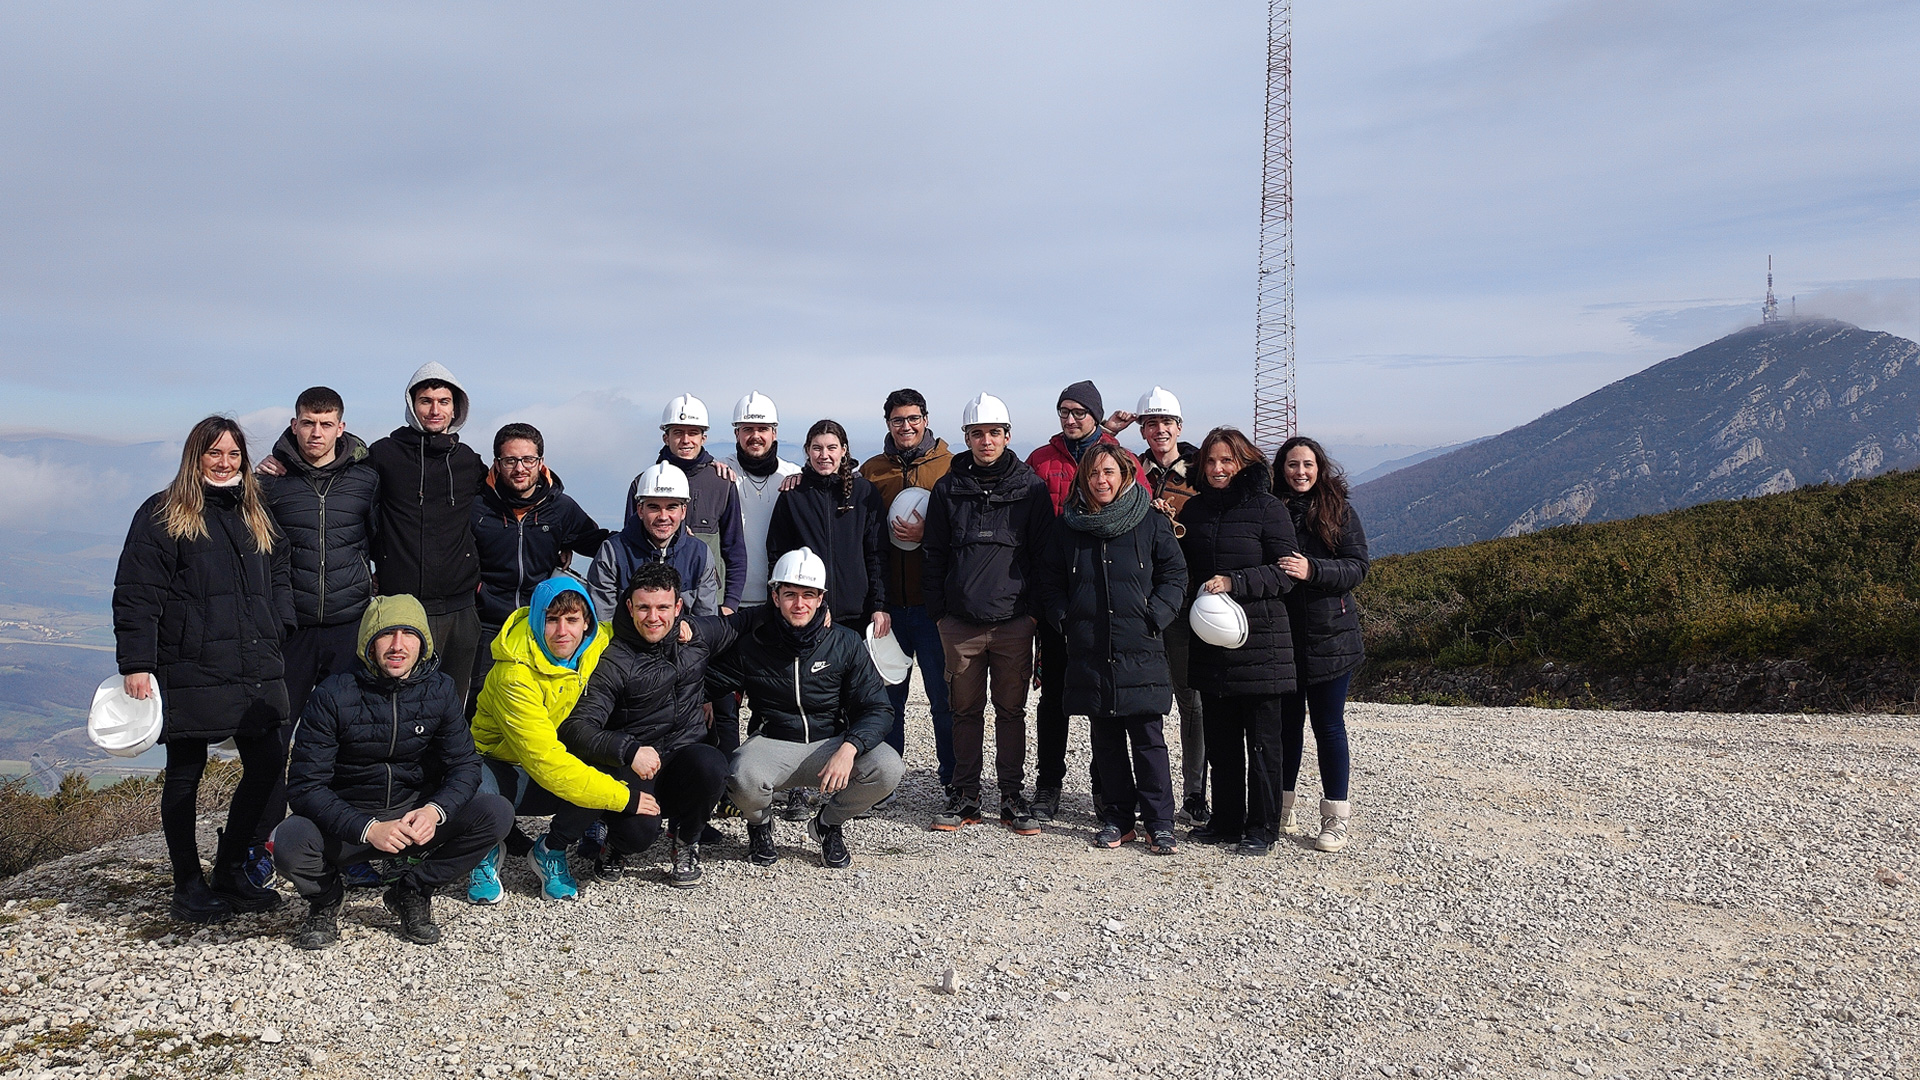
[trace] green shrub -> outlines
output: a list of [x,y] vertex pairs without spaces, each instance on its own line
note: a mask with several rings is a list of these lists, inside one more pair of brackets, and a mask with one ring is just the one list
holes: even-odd
[[[23,778],[0,783],[0,878],[11,876],[40,863],[90,849],[104,843],[158,829],[161,777],[135,777],[95,790],[79,772],[69,772],[51,796],[34,795]],[[200,788],[199,809],[203,813],[224,811],[242,772],[235,762],[210,762]]]

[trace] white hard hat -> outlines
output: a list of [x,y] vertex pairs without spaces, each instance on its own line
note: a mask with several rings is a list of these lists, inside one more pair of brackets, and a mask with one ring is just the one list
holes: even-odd
[[755,424],[778,425],[777,409],[772,399],[753,390],[742,398],[735,404],[732,423],[736,426],[744,424]]
[[1189,621],[1193,633],[1203,641],[1222,648],[1235,649],[1242,647],[1248,639],[1248,622],[1245,610],[1226,593],[1202,593],[1195,598],[1190,612]]
[[162,733],[164,715],[158,683],[153,683],[153,693],[145,700],[134,699],[125,692],[123,676],[114,675],[101,682],[94,695],[88,718],[88,736],[96,746],[114,756],[132,758],[153,747]]
[[1151,391],[1141,397],[1135,412],[1137,417],[1142,419],[1155,416],[1163,416],[1181,419],[1182,415],[1180,403],[1174,394],[1156,385]]
[[661,427],[686,426],[705,428],[709,427],[707,408],[701,400],[689,394],[682,394],[669,401],[662,413]]
[[911,674],[913,662],[900,647],[896,635],[890,632],[883,636],[876,636],[874,627],[870,622],[865,633],[868,653],[877,671],[887,685],[896,685],[905,681]]
[[786,584],[815,589],[827,590],[827,573],[825,563],[808,547],[802,547],[783,554],[776,563],[770,576],[770,584]]
[[685,473],[678,467],[667,462],[660,462],[650,467],[642,473],[636,482],[633,498],[635,502],[645,499],[676,499],[690,502],[690,487]]
[[1000,425],[1011,429],[1010,415],[1005,403],[996,397],[983,393],[968,402],[963,411],[961,429],[984,425]]
[[930,492],[924,488],[910,486],[903,489],[893,500],[888,512],[889,537],[896,548],[912,551],[920,546],[919,542],[904,541],[893,535],[891,525],[917,513],[924,523],[930,498]]

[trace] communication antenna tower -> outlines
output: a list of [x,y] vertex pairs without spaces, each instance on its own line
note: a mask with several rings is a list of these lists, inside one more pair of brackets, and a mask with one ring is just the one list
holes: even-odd
[[1297,431],[1294,326],[1293,206],[1291,192],[1291,0],[1269,0],[1269,35],[1254,384],[1254,442],[1269,455]]
[[1778,308],[1777,301],[1773,291],[1773,278],[1772,257],[1768,256],[1767,289],[1762,312],[1762,320],[1763,324],[1782,321]]

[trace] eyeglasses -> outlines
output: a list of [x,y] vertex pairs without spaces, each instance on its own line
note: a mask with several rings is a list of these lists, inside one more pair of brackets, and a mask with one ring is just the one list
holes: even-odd
[[501,457],[495,460],[508,469],[525,468],[532,468],[540,464],[542,458],[538,456],[526,456],[522,457]]
[[1072,408],[1060,408],[1057,412],[1059,418],[1063,420],[1076,420],[1090,418],[1092,414],[1089,410]]
[[891,427],[907,427],[918,426],[924,422],[926,416],[919,414],[888,418],[886,422]]

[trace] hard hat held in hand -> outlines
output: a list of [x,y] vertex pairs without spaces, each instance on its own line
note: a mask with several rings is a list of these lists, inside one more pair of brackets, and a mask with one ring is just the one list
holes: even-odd
[[786,553],[777,561],[770,577],[770,585],[786,584],[825,591],[827,587],[827,570],[822,559],[805,546]]
[[967,403],[963,410],[962,425],[963,430],[974,426],[995,425],[1011,428],[1010,414],[1004,402],[996,397],[982,393]]
[[921,546],[920,542],[900,540],[892,531],[892,526],[917,514],[923,524],[926,518],[930,495],[927,489],[916,487],[906,487],[893,499],[888,512],[888,535],[894,546],[902,550],[913,550]]
[[1157,416],[1171,417],[1177,420],[1182,417],[1180,402],[1174,394],[1156,385],[1146,394],[1141,397],[1135,412],[1136,417],[1141,419]]
[[1209,644],[1228,649],[1238,649],[1246,643],[1248,636],[1248,620],[1244,609],[1226,593],[1202,593],[1197,596],[1190,611],[1189,622],[1194,635]]
[[661,427],[683,426],[705,428],[709,427],[708,410],[701,400],[691,395],[683,394],[669,401],[662,413]]
[[125,677],[117,674],[102,681],[95,693],[89,713],[87,729],[90,740],[101,749],[116,757],[135,757],[153,747],[162,733],[164,715],[158,683],[154,682],[152,694],[145,700],[132,698],[125,691]]
[[732,423],[736,426],[743,425],[778,425],[777,409],[772,399],[753,390],[742,398],[734,406]]
[[690,487],[686,475],[679,467],[667,462],[660,462],[648,468],[641,474],[636,487],[634,498],[636,502],[645,499],[676,499],[690,502]]
[[874,627],[870,622],[865,633],[867,648],[873,664],[885,683],[895,685],[904,682],[911,673],[913,662],[902,650],[895,635],[891,632],[883,636],[876,636]]

